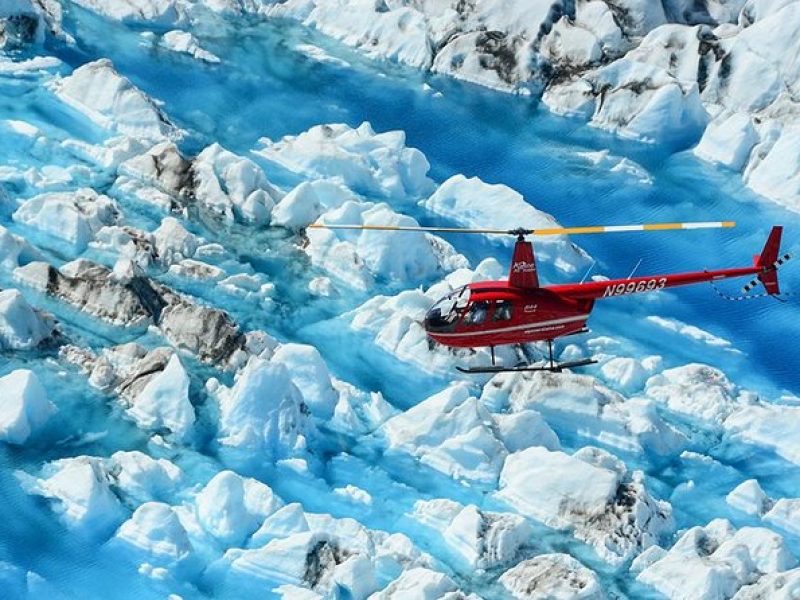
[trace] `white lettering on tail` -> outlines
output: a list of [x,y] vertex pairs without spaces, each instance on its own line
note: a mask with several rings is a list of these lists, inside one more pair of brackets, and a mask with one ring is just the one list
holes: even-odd
[[513,263],[512,270],[515,273],[531,273],[536,271],[535,263],[531,262],[520,261]]

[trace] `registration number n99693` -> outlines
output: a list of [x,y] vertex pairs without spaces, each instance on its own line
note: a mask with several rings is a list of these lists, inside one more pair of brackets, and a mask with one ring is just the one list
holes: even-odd
[[617,296],[627,294],[661,290],[666,286],[667,278],[652,278],[654,279],[626,282],[608,285],[605,289],[603,297]]

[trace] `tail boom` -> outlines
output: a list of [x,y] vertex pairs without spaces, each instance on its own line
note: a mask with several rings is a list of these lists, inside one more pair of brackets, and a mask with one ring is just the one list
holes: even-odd
[[549,290],[561,295],[576,299],[603,298],[662,290],[668,288],[730,278],[750,276],[761,272],[761,267],[746,267],[742,268],[647,276],[591,282],[589,283],[548,286]]
[[548,290],[567,297],[577,299],[593,299],[656,291],[667,288],[731,278],[735,278],[756,275],[755,279],[743,289],[747,292],[760,281],[764,286],[768,294],[773,295],[780,293],[777,275],[777,268],[791,257],[787,254],[779,257],[782,227],[776,226],[772,230],[761,254],[754,258],[754,265],[750,267],[647,276],[574,284],[548,286]]

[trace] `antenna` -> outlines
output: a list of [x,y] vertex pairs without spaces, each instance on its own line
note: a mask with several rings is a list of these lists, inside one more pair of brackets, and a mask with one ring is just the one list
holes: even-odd
[[631,272],[627,278],[627,279],[631,279],[641,264],[643,259],[641,257]]
[[596,260],[592,258],[592,263],[585,273],[580,282],[580,284],[583,284],[591,272],[594,268],[596,264]]

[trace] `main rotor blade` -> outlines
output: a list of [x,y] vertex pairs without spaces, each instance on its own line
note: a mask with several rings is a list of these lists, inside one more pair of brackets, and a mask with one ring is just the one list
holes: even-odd
[[735,227],[736,223],[731,221],[713,222],[657,223],[647,224],[573,227],[505,230],[500,229],[445,227],[374,225],[336,224],[314,223],[307,226],[310,228],[355,230],[406,231],[487,234],[534,235],[542,236],[549,235],[584,234],[644,231],[685,230],[715,228],[730,228]]
[[494,234],[508,234],[510,230],[500,229],[462,228],[458,227],[434,227],[412,226],[372,225],[359,225],[314,223],[307,226],[307,228],[341,229],[348,230],[366,230],[389,231],[411,231],[434,232],[461,233]]
[[695,222],[673,223],[657,223],[628,225],[573,227],[544,229],[538,229],[533,231],[533,235],[553,235],[576,234],[608,233],[621,232],[646,231],[683,230],[718,228],[731,228],[736,226],[736,223],[732,221],[721,221],[719,222]]

